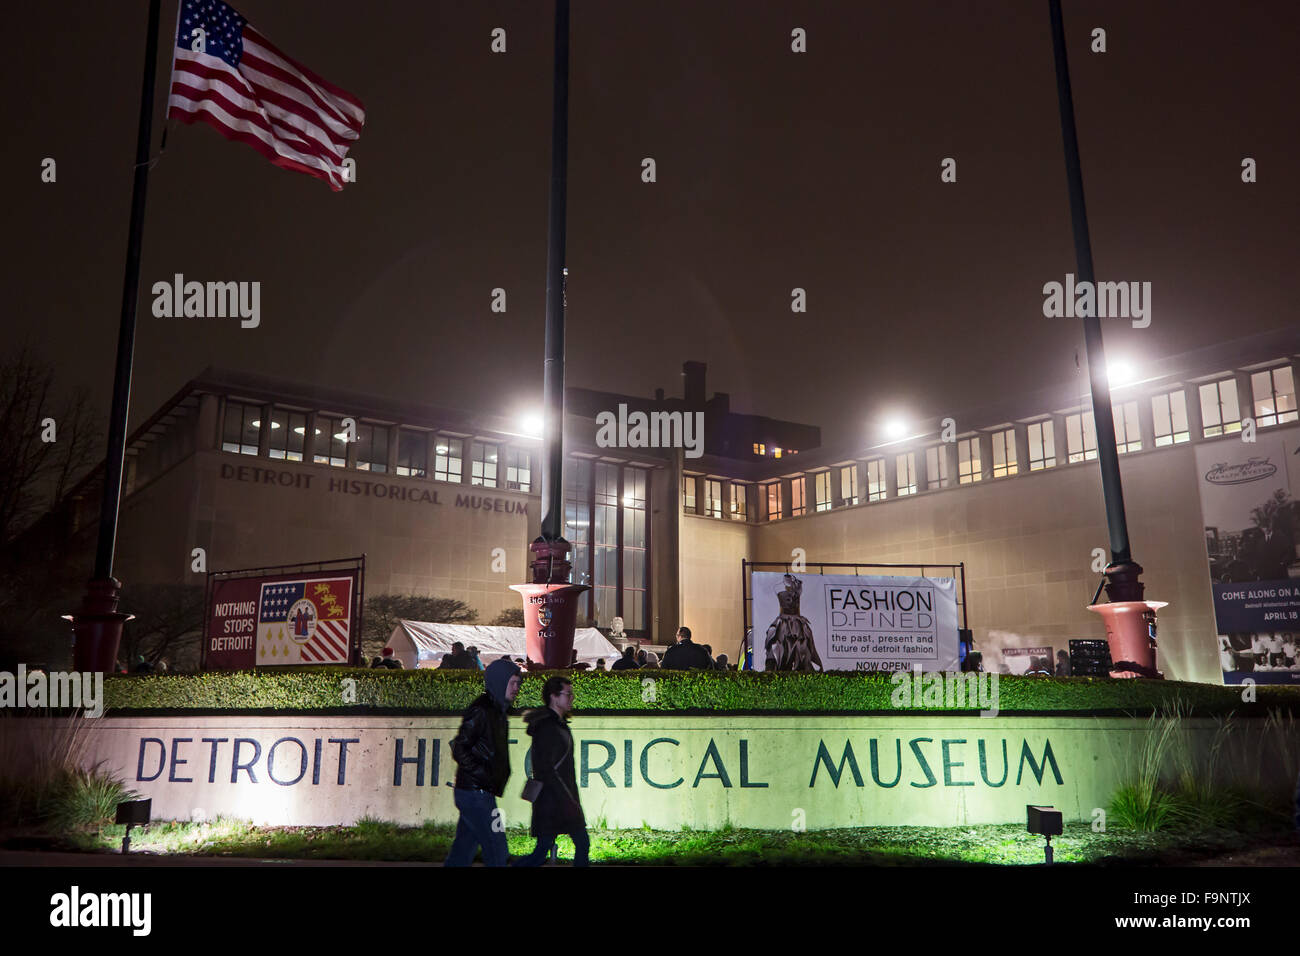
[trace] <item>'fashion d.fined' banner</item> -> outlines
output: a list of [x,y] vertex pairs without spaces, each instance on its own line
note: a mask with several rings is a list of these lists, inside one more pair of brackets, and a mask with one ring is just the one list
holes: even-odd
[[752,574],[753,603],[753,662],[755,670],[823,671],[830,670],[896,671],[900,670],[959,671],[956,581],[952,578],[799,574],[756,572]]
[[1300,531],[1300,467],[1294,457],[1300,449],[1293,432],[1290,436],[1267,434],[1252,442],[1225,440],[1196,446],[1196,458],[1201,505],[1215,613],[1217,638],[1225,683],[1236,684],[1247,678],[1264,683],[1300,683],[1300,653],[1296,650],[1300,631],[1300,561],[1297,557],[1297,538]]

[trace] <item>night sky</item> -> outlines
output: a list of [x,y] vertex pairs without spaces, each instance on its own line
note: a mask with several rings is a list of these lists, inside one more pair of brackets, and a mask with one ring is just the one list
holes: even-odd
[[[1077,378],[1078,321],[1042,317],[1042,284],[1075,270],[1046,3],[839,3],[574,0],[572,11],[567,384],[648,396],[657,385],[680,395],[682,360],[707,361],[710,389],[731,392],[733,409],[821,425],[826,443],[860,441],[884,415],[955,415],[996,398]],[[234,6],[282,49],[365,102],[367,125],[353,150],[359,180],[340,194],[304,175],[282,171],[206,126],[173,124],[149,183],[132,427],[209,364],[504,415],[535,407],[541,392],[553,23],[550,3],[240,0]],[[1098,278],[1153,283],[1152,326],[1104,321],[1108,353],[1133,363],[1295,323],[1300,254],[1296,55],[1300,5],[1290,3],[1064,2],[1084,175]],[[86,383],[106,413],[111,396],[147,6],[145,0],[20,5],[5,21],[5,325],[54,359],[63,384]],[[187,279],[262,282],[261,327],[244,331],[236,319],[153,318],[150,285],[180,271]],[[176,3],[163,2],[154,150],[162,133]],[[1107,29],[1107,53],[1089,53],[1091,29]],[[957,159],[957,184],[940,183],[942,158]],[[490,312],[491,289],[507,289],[508,313]],[[506,28],[508,53],[489,51],[492,28]],[[808,313],[791,314],[793,287],[807,289]],[[57,183],[40,183],[42,158],[57,159]],[[790,52],[792,28],[807,30],[808,53]],[[1242,184],[1240,163],[1255,157],[1259,182]],[[656,159],[658,183],[641,182],[642,158]]]

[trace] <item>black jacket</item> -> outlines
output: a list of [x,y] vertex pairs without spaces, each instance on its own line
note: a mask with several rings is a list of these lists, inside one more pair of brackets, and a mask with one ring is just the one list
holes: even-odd
[[458,733],[451,743],[452,755],[458,765],[454,786],[458,789],[478,789],[490,791],[499,797],[503,795],[510,773],[508,749],[508,722],[506,712],[486,693],[479,697],[466,709]]
[[712,669],[712,663],[707,653],[702,646],[695,643],[689,639],[683,639],[667,650],[661,663],[661,669]]
[[533,739],[531,753],[532,777],[543,782],[541,794],[533,804],[532,831],[533,836],[552,836],[562,833],[570,834],[585,829],[585,818],[579,801],[575,770],[573,738],[566,722],[548,706],[527,714],[528,733]]
[[634,657],[630,658],[626,657],[620,657],[610,668],[611,671],[616,671],[628,669],[638,669],[638,665]]

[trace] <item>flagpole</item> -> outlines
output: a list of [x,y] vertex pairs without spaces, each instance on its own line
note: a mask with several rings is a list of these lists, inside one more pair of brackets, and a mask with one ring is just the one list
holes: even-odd
[[121,584],[112,577],[123,473],[132,373],[142,243],[148,183],[161,0],[150,0],[141,91],[127,253],[125,263],[114,383],[95,564],[81,611],[71,616],[75,635],[74,658],[77,670],[112,671],[124,625],[130,616],[116,612]]
[[[1107,595],[1112,602],[1141,601],[1145,589],[1139,577],[1144,569],[1132,559],[1114,429],[1113,416],[1100,322],[1095,306],[1083,320],[1098,455],[1109,534],[1111,561],[1105,570]],[[1079,282],[1095,283],[1068,64],[1060,0],[1048,0],[1056,69],[1058,97]]]

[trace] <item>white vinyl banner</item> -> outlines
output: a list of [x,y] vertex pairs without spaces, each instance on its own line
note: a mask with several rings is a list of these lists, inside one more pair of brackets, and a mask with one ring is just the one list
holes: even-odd
[[958,627],[955,578],[797,574],[755,571],[752,576],[753,606],[753,665],[755,670],[819,671],[824,670],[894,671],[898,670],[959,671]]

